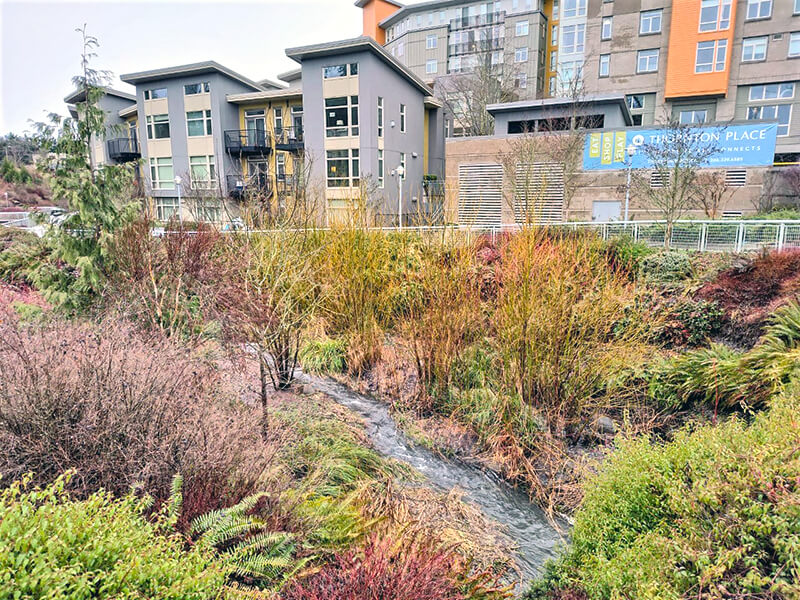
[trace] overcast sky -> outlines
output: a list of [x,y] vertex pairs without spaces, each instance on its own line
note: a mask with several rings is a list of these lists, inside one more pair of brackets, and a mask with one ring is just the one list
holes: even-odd
[[133,90],[118,79],[121,74],[212,59],[251,79],[274,78],[276,74],[298,66],[284,55],[284,48],[359,36],[361,32],[361,13],[352,0],[307,0],[169,1],[143,0],[79,2],[56,0],[0,0],[0,135],[10,131],[21,133],[30,128],[29,120],[40,121],[50,112],[65,112],[64,97],[72,90],[71,78],[80,68],[80,35],[74,29],[87,22],[89,32],[100,40],[94,67],[113,71],[112,87],[125,91]]

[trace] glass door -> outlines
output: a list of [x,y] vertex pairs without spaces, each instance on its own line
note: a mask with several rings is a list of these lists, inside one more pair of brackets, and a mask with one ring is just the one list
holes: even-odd
[[265,114],[265,110],[249,110],[245,112],[246,145],[251,146],[265,146],[266,135]]

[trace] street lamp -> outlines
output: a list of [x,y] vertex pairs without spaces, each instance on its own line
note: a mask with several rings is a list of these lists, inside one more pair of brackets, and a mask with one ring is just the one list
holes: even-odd
[[181,190],[181,184],[182,180],[180,176],[176,176],[174,180],[177,189],[178,209],[179,222],[182,226],[182,213]]
[[637,151],[637,147],[633,144],[630,144],[626,149],[628,160],[628,167],[625,199],[624,218],[626,225],[629,220],[629,213],[630,193],[631,181],[633,158]]
[[402,223],[403,191],[402,185],[403,179],[405,175],[405,168],[401,165],[397,167],[396,172],[398,179],[398,227],[401,232],[403,225]]

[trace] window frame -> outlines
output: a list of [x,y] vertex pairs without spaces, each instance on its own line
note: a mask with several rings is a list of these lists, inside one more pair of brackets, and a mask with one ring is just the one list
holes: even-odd
[[[769,42],[769,38],[768,34],[763,36],[758,36],[746,37],[742,39],[742,50],[741,63],[754,63],[766,61],[768,54]],[[745,48],[749,45],[755,49],[755,41],[763,41],[764,52],[762,58],[755,58],[745,59]]]
[[[781,83],[760,84],[750,85],[748,92],[748,102],[773,102],[777,100],[793,100],[795,96],[796,84],[795,82],[779,82]],[[788,89],[791,89],[791,95],[782,95],[781,93],[783,86],[789,86]],[[768,96],[768,91],[771,86],[775,88],[776,94],[773,98]],[[753,91],[760,88],[762,91],[760,97],[753,97]]]
[[407,108],[405,104],[401,103],[399,106],[399,127],[400,133],[404,134],[407,133]]
[[557,25],[552,25],[551,32],[551,45],[554,46],[558,46],[559,44],[559,26]]
[[[206,110],[186,111],[187,137],[195,138],[198,137],[205,137],[213,135],[212,118],[210,109],[204,109]],[[200,123],[202,133],[191,133],[190,123],[193,124]],[[189,117],[194,114],[199,114],[199,117]]]
[[[146,115],[146,123],[147,139],[149,140],[162,139],[170,139],[171,135],[170,121],[168,112],[162,114],[150,115]],[[157,127],[166,125],[166,135],[156,135]],[[162,117],[164,119],[155,120]]]
[[[322,66],[323,80],[330,79],[339,79],[349,77],[354,77],[358,75],[358,62],[348,63]],[[341,69],[344,68],[344,74],[335,74],[334,69]]]
[[[199,155],[195,156],[189,156],[189,172],[191,185],[193,189],[214,189],[217,185],[217,172],[215,159],[214,155]],[[199,178],[195,176],[195,167],[200,167],[205,168],[207,177]],[[196,161],[195,159],[203,159],[203,162]]]
[[[324,108],[324,120],[325,138],[357,137],[360,133],[359,118],[359,96],[341,96],[325,98],[323,102]],[[332,126],[328,124],[329,115],[328,111],[332,109],[338,111],[344,109],[344,113],[347,118],[345,124]],[[345,100],[344,104],[330,104],[328,103],[335,100]],[[341,132],[345,132],[341,135],[333,132]]]
[[[641,49],[637,51],[637,57],[636,74],[642,74],[657,73],[658,71],[660,59],[660,48],[650,48],[646,49]],[[653,69],[644,70],[640,69],[642,57],[644,53],[654,53],[655,59],[655,68]],[[652,55],[646,59],[649,60]]]
[[[161,99],[168,99],[168,90],[166,86],[162,88],[152,88],[144,90],[144,100],[147,101]],[[162,92],[163,90],[163,95],[154,95],[154,92]]]
[[[190,84],[184,84],[184,96],[188,96],[206,94],[210,93],[210,84],[207,80]],[[200,91],[194,92],[190,92],[186,89],[192,86],[200,86]]]
[[384,136],[384,124],[385,120],[384,107],[384,97],[377,97],[377,108],[376,112],[377,122],[377,137],[381,140]]
[[[527,19],[523,21],[515,21],[515,37],[525,37],[529,35],[530,31],[530,23]],[[520,31],[524,28],[524,32]]]
[[437,49],[438,47],[438,36],[435,34],[430,34],[426,36],[426,50]]
[[[750,21],[770,19],[772,17],[773,9],[773,0],[747,0],[747,3],[745,7],[745,21]],[[760,15],[761,9],[764,5],[768,7],[768,15]],[[759,14],[755,16],[750,16],[752,6],[753,7],[757,7]]]
[[[149,163],[150,169],[150,182],[153,190],[175,190],[175,178],[173,156],[167,157],[150,157]],[[167,178],[161,180],[161,175],[160,168],[169,168],[172,174]],[[159,162],[168,160],[169,164]]]
[[515,48],[515,52],[514,63],[523,63],[528,62],[529,56],[529,49],[526,45],[525,47]]
[[[701,124],[707,122],[708,116],[708,109],[689,109],[685,110],[679,110],[678,119],[680,124],[688,125],[693,124]],[[691,114],[691,120],[685,122],[683,119],[683,114]],[[703,113],[703,119],[699,121],[695,120],[695,116],[699,114],[699,113]]]
[[[717,31],[725,31],[730,29],[731,24],[732,4],[732,0],[701,0],[700,15],[699,19],[698,32],[703,33],[707,33]],[[716,14],[712,28],[703,28],[704,23],[713,24],[709,21],[703,21],[703,16],[704,4],[715,2]],[[723,17],[727,8],[727,18]],[[725,24],[723,27],[723,21]]]
[[[663,30],[663,8],[641,11],[640,10],[639,29],[639,36],[656,35],[661,34]],[[658,25],[658,30],[653,30],[643,31],[643,26],[646,21],[650,24],[655,21],[655,17],[657,17]]]
[[[570,18],[585,17],[587,13],[587,0],[564,0],[561,9],[561,14],[564,19]],[[556,18],[554,15],[554,21]]]
[[[789,32],[789,43],[787,51],[787,58],[800,58],[800,31]],[[797,47],[795,53],[792,53],[792,44],[796,44]]]
[[[434,59],[430,59],[426,61],[425,70],[426,68],[426,74],[430,75],[438,73],[438,60]],[[433,65],[433,69],[431,69],[431,65]]]
[[[562,26],[561,36],[562,42],[560,49],[561,54],[577,54],[585,51],[586,39],[586,27],[584,23],[576,23],[574,24],[566,25]],[[568,35],[573,37],[573,43],[570,47],[566,43],[566,39]],[[571,32],[567,32],[568,28]]]
[[[610,52],[605,54],[599,54],[599,61],[598,78],[608,78],[610,75],[610,62],[611,56]],[[605,66],[605,74],[604,71],[604,64]]]
[[384,189],[385,183],[385,166],[384,149],[377,149],[377,171],[376,176],[379,189]]
[[[727,64],[727,50],[728,42],[727,38],[715,40],[706,40],[698,42],[696,47],[695,70],[695,74],[705,74],[721,72],[725,71]],[[703,50],[711,50],[711,58],[709,62],[703,62],[702,65],[707,65],[709,69],[699,70],[701,63],[699,62],[701,49],[701,46],[704,46]],[[722,52],[722,59],[720,68],[720,52]],[[710,44],[710,48],[707,46]]]
[[[747,108],[746,120],[773,120],[778,121],[778,128],[777,137],[786,137],[791,135],[791,128],[793,108],[793,103],[788,102],[784,103],[778,103],[749,106]],[[784,107],[788,107],[788,116],[785,125],[781,124],[777,114]],[[764,118],[763,114],[765,109],[774,109],[775,113],[775,117]],[[751,118],[751,111],[757,110],[759,114],[758,118]],[[782,127],[785,127],[785,133],[781,133]]]
[[[601,41],[607,41],[612,39],[613,35],[613,16],[604,16],[601,20],[601,35],[600,37]],[[606,25],[608,25],[608,31],[606,35]]]
[[[351,189],[360,186],[360,152],[358,148],[350,148],[348,149],[332,149],[326,150],[326,189]],[[345,164],[348,172],[345,176],[337,175],[332,177],[330,169],[332,161]],[[345,185],[331,185],[332,181],[345,183]],[[331,154],[338,154],[338,156],[331,157]]]

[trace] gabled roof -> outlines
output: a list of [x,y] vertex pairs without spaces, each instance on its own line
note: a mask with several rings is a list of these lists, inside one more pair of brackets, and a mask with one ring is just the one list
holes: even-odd
[[210,73],[220,73],[249,87],[256,91],[263,90],[263,87],[254,81],[241,75],[214,61],[204,61],[201,62],[127,74],[120,76],[121,81],[135,85],[142,83],[147,83],[180,76]]
[[[85,90],[81,89],[77,89],[64,98],[64,102],[68,104],[73,104],[79,102],[83,102],[85,99]],[[105,91],[106,95],[110,95],[135,102],[137,96],[108,87],[102,87]]]
[[[362,8],[364,7],[370,2],[374,0],[358,0],[355,3],[355,7]],[[403,8],[404,6],[403,4],[394,0],[382,0],[388,3],[398,7],[399,8]]]
[[302,97],[302,88],[294,88],[275,90],[269,90],[237,94],[227,94],[226,99],[229,103],[240,104],[261,100],[285,99]]
[[305,59],[332,56],[357,51],[370,51],[381,59],[389,66],[405,78],[421,92],[427,96],[432,95],[433,90],[405,66],[394,58],[380,45],[370,37],[365,36],[345,40],[286,49],[287,56],[300,63]]

